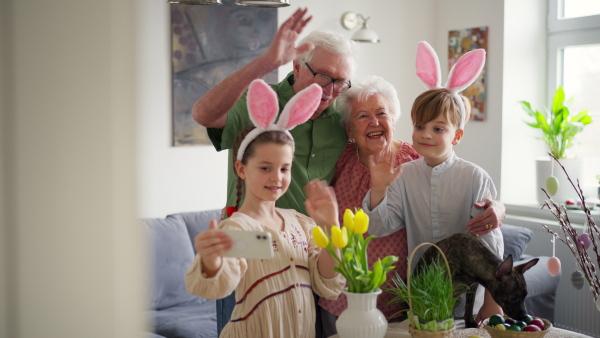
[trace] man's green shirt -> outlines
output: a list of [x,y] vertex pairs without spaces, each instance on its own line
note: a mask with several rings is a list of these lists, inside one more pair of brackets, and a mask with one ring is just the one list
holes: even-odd
[[[304,187],[310,180],[317,179],[325,180],[329,183],[333,177],[336,163],[344,148],[348,139],[346,132],[341,123],[341,114],[335,110],[335,103],[324,111],[317,119],[308,121],[296,127],[290,131],[295,141],[295,150],[292,168],[292,180],[287,192],[276,202],[276,207],[294,209],[306,215],[304,204],[305,198]],[[225,129],[208,128],[208,134],[217,151],[229,149],[228,183],[227,206],[234,206],[236,197],[235,184],[235,176],[233,169],[231,149],[236,138],[243,128],[252,124],[247,114],[246,92],[228,113]],[[291,87],[293,80],[293,74],[291,73],[281,83],[271,86],[278,95],[280,113],[284,107],[294,94]]]

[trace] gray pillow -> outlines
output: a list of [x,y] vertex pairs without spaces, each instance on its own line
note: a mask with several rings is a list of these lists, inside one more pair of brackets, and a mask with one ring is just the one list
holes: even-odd
[[185,224],[178,218],[172,217],[168,217],[164,219],[145,219],[142,222],[147,234],[151,252],[151,268],[153,273],[150,306],[153,309],[159,310],[179,304],[199,299],[204,300],[189,293],[185,286],[184,276],[194,259],[194,253]]
[[504,255],[503,259],[507,258],[510,253],[513,257],[513,261],[519,261],[527,245],[531,239],[533,234],[532,230],[524,227],[507,224],[503,224],[500,228],[503,236],[504,246]]
[[174,217],[182,220],[186,227],[190,238],[189,239],[192,246],[194,250],[194,254],[196,254],[196,251],[193,245],[195,237],[200,233],[208,230],[209,225],[211,219],[216,219],[219,224],[220,214],[221,210],[217,209],[203,211],[182,213],[171,215],[167,217]]

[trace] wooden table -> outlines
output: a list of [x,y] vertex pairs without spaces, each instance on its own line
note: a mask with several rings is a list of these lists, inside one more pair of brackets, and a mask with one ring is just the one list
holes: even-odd
[[[464,329],[464,320],[456,320],[457,329],[454,333],[454,338],[467,338],[470,336],[477,335],[486,338],[491,337],[485,328],[478,328]],[[410,338],[411,336],[408,330],[408,320],[401,322],[389,323],[387,332],[384,338]],[[593,337],[582,334],[558,328],[554,327],[552,329],[544,338],[591,338]],[[338,334],[330,337],[331,338],[338,338]]]
[[[485,328],[478,328],[464,329],[464,320],[456,320],[457,329],[454,333],[454,338],[467,338],[473,335],[478,335],[482,337],[491,337]],[[390,323],[385,338],[411,337],[408,330],[408,320],[397,323]],[[588,338],[592,338],[589,336],[562,329],[553,327],[552,330],[543,338],[561,338],[565,337]]]

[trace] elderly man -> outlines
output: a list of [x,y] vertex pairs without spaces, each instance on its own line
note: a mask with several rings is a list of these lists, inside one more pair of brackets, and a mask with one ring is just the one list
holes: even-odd
[[[356,43],[339,34],[327,32],[313,32],[301,41],[298,47],[295,46],[296,40],[311,17],[306,17],[307,9],[298,9],[290,18],[281,25],[267,51],[214,87],[195,103],[193,110],[193,118],[200,124],[208,128],[209,137],[217,150],[231,149],[236,137],[244,127],[251,124],[247,111],[245,92],[252,81],[262,77],[284,64],[293,61],[293,70],[281,83],[272,86],[278,95],[280,108],[284,106],[294,94],[314,83],[323,87],[323,95],[320,104],[309,121],[296,127],[291,131],[296,143],[292,173],[293,180],[286,194],[277,201],[278,207],[294,209],[306,214],[304,206],[305,195],[303,189],[311,179],[324,179],[329,182],[334,174],[335,164],[347,142],[347,136],[340,122],[340,115],[335,109],[334,101],[340,93],[344,92],[351,86],[350,78],[355,69],[354,54],[356,50]],[[233,206],[235,202],[235,182],[230,155],[228,179],[228,195],[227,206]]]

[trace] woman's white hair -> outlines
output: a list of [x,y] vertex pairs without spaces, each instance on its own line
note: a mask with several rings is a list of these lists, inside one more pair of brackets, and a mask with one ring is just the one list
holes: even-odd
[[[316,49],[316,47],[320,47],[331,53],[342,55],[346,55],[351,67],[350,72],[350,79],[354,76],[357,67],[355,57],[358,51],[358,44],[354,41],[343,35],[343,34],[331,31],[313,31],[297,43],[300,45],[307,43],[312,43]],[[309,63],[313,60],[314,48],[312,50],[300,55],[298,59],[302,67],[305,67],[305,63]]]
[[385,80],[381,77],[372,75],[364,78],[358,81],[346,92],[340,95],[336,100],[338,109],[341,112],[342,116],[341,120],[343,125],[348,125],[350,121],[353,102],[357,100],[363,102],[373,95],[378,94],[385,98],[389,106],[389,112],[395,125],[401,114],[400,103],[397,93],[393,85]]

